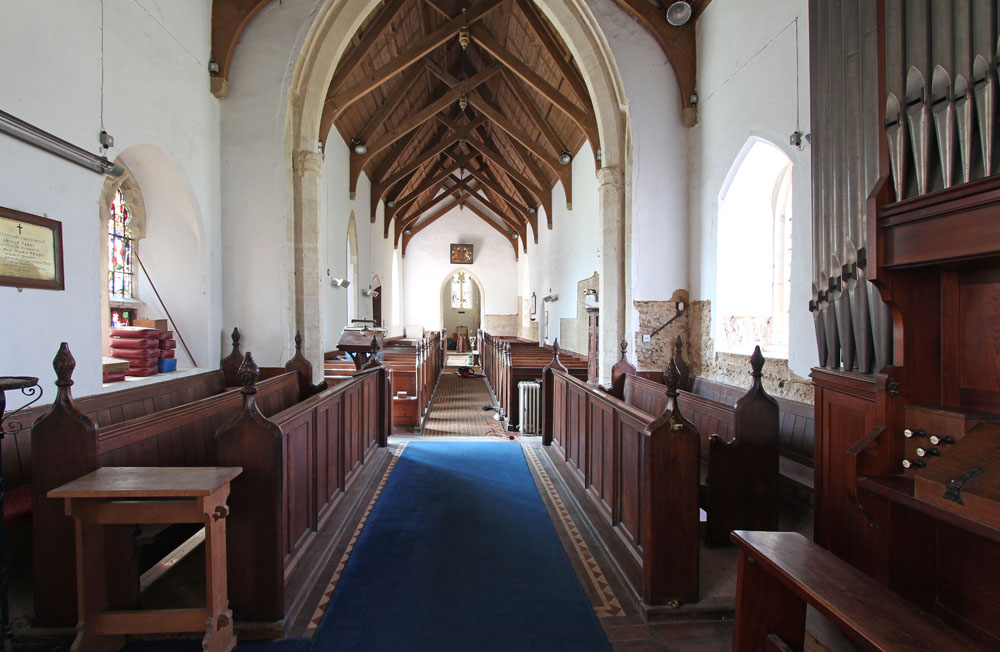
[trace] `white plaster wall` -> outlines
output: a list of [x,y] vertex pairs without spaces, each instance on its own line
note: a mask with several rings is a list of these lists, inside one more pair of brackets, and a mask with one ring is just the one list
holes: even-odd
[[[328,139],[323,168],[326,226],[326,262],[322,265],[324,277],[321,293],[324,307],[324,351],[332,350],[336,345],[344,326],[348,325],[348,294],[357,292],[357,318],[371,318],[371,299],[361,295],[359,290],[368,288],[371,280],[372,258],[371,239],[372,227],[377,226],[370,223],[370,182],[365,174],[360,175],[355,199],[351,200],[348,186],[349,172],[349,149],[337,132],[332,130]],[[330,284],[331,277],[347,278],[348,257],[347,235],[349,220],[353,210],[358,236],[358,256],[359,276],[349,288],[337,288]]]
[[634,301],[669,300],[675,290],[689,287],[687,153],[689,129],[682,124],[680,93],[672,67],[654,38],[635,20],[611,0],[587,0],[609,42],[622,77],[627,97],[632,152],[626,183],[632,183],[626,192],[626,334],[638,330],[638,313],[634,308]]
[[[572,161],[573,187],[573,210],[567,210],[562,184],[557,183],[552,192],[553,226],[551,231],[547,228],[544,210],[539,211],[539,241],[536,245],[529,239],[528,253],[519,269],[519,295],[530,298],[532,292],[536,293],[537,319],[540,324],[540,337],[544,338],[545,310],[549,311],[549,336],[545,342],[552,343],[560,334],[560,319],[577,317],[577,282],[593,275],[599,268],[600,247],[598,186],[592,149],[586,142]],[[551,293],[560,295],[557,301],[543,303],[543,298]]]
[[[737,156],[749,137],[756,136],[769,140],[784,151],[793,162],[793,228],[789,363],[794,372],[804,377],[817,360],[811,315],[807,308],[811,270],[811,181],[809,145],[802,152],[788,145],[788,137],[796,128],[797,107],[801,132],[809,134],[808,3],[804,0],[765,0],[749,3],[738,0],[714,0],[698,20],[698,60],[699,124],[690,131],[691,299],[714,300],[716,291],[716,236],[718,221],[718,196]],[[796,27],[798,34],[798,63],[796,67]]]
[[[243,333],[243,351],[251,351],[259,366],[283,364],[292,354],[295,327],[294,252],[289,242],[288,217],[291,211],[285,135],[288,87],[299,50],[319,1],[271,3],[246,28],[237,46],[230,71],[230,91],[222,103],[221,141],[222,159],[223,287],[224,332],[219,337],[228,339],[228,332],[236,325]],[[321,222],[320,238],[326,234],[326,225]]]
[[[220,356],[217,334],[221,329],[220,282],[219,103],[208,91],[211,4],[192,0],[104,0],[104,128],[115,137],[116,145],[108,154],[111,159],[134,145],[151,145],[159,149],[177,173],[177,188],[182,188],[198,226],[202,250],[175,252],[178,266],[187,260],[204,270],[202,284],[182,300],[185,306],[193,306],[203,321],[202,328],[192,327],[188,344],[210,365]],[[101,391],[100,288],[105,281],[99,271],[100,225],[98,203],[104,177],[0,134],[0,205],[62,221],[66,290],[61,292],[0,287],[0,300],[5,312],[19,317],[0,321],[2,373],[37,375],[48,392],[52,389],[51,361],[61,341],[68,341],[77,361],[75,395],[80,396]],[[4,2],[0,26],[0,88],[4,89],[3,110],[96,154],[101,122],[101,2],[92,0],[69,3],[52,0],[11,0]],[[169,211],[169,207],[159,204],[151,211],[159,216]],[[172,283],[165,271],[162,292]]]
[[[430,331],[442,328],[441,287],[446,278],[460,268],[469,271],[481,284],[483,313],[488,314],[515,314],[517,310],[517,282],[518,270],[513,249],[503,236],[469,211],[460,211],[457,207],[420,232],[409,242],[403,262],[403,275],[406,280],[402,295],[406,325],[419,325]],[[449,263],[450,243],[466,243],[474,245],[474,262],[470,265],[454,265]]]

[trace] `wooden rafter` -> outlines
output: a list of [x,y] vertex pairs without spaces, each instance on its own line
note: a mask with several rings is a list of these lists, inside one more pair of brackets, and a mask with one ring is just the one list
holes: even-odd
[[593,109],[591,99],[582,76],[571,62],[564,57],[560,48],[538,12],[536,7],[531,0],[515,0],[515,3],[521,10],[539,41],[555,62],[569,85],[587,110],[593,113]]
[[[478,207],[471,201],[465,201],[464,206],[468,208],[485,222],[495,229],[510,243],[514,250],[515,256],[515,260],[519,260],[519,254],[516,239],[511,237],[512,233],[505,230],[483,210]],[[524,239],[523,234],[520,239]]]
[[453,89],[445,93],[376,140],[368,145],[367,152],[361,156],[352,150],[350,166],[350,193],[355,193],[358,179],[365,166],[374,156],[410,132],[432,119],[434,115],[448,108],[458,100],[460,96],[468,90],[476,88],[501,70],[499,66],[493,66],[478,73],[464,83],[461,87]]
[[390,176],[384,176],[385,172],[375,175],[375,179],[371,193],[371,220],[374,222],[377,203],[383,198],[384,194],[406,176],[428,161],[438,156],[461,140],[469,137],[480,126],[485,123],[485,119],[479,119],[467,124],[446,138],[432,145],[411,160]]
[[534,125],[543,135],[557,155],[567,148],[551,126],[545,119],[521,81],[508,73],[504,72],[502,76],[504,80],[517,97]]
[[468,157],[463,158],[442,169],[440,161],[420,185],[410,192],[394,201],[394,206],[386,208],[384,216],[384,233],[387,238],[390,223],[395,215],[415,201],[423,194],[432,189],[439,186],[455,172],[468,162]]
[[478,138],[469,138],[467,142],[482,154],[514,181],[520,184],[531,193],[547,212],[551,212],[551,192],[545,192],[532,181],[517,170],[495,149]]
[[428,226],[432,224],[456,207],[460,205],[460,200],[457,199],[451,203],[445,205],[428,215],[425,215],[425,221],[411,227],[409,233],[403,232],[402,237],[402,256],[405,257],[406,248],[411,238]]
[[336,89],[327,99],[326,103],[333,112],[335,119],[354,103],[396,75],[405,70],[455,35],[466,25],[466,21],[471,24],[483,19],[502,4],[500,0],[486,0],[468,12],[468,16],[459,16],[446,23],[415,43],[392,59],[356,83],[344,89]]
[[536,72],[532,70],[494,39],[492,35],[484,28],[480,26],[473,26],[470,31],[477,44],[538,92],[557,108],[562,111],[580,127],[591,141],[599,144],[599,136],[596,125],[596,120],[593,113],[582,110],[570,101]]
[[219,67],[219,72],[212,73],[211,90],[216,97],[223,98],[228,94],[228,81],[235,50],[243,32],[254,18],[269,4],[270,0],[212,0],[211,58]]
[[684,25],[675,28],[665,21],[662,11],[656,5],[646,0],[615,0],[616,3],[636,19],[655,39],[665,54],[674,71],[680,91],[682,110],[682,118],[685,125],[692,126],[697,123],[696,100],[696,67],[697,59],[696,36],[696,20],[711,0],[695,0],[692,4],[693,15],[690,21]]
[[[520,212],[531,227],[535,244],[539,244],[538,243],[537,210],[533,210],[510,195],[505,191],[497,191],[509,204]],[[503,187],[496,175],[492,173],[488,165],[484,163],[482,167],[476,170],[486,181],[484,182],[499,188]],[[517,184],[511,183],[524,200],[524,195],[519,192]]]
[[330,84],[330,89],[340,90],[347,79],[355,70],[361,62],[369,53],[386,29],[406,4],[407,0],[389,0],[381,9],[366,33],[362,36],[358,43],[341,58]]

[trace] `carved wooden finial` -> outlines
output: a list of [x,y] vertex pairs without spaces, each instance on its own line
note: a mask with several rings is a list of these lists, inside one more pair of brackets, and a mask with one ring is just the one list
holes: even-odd
[[755,349],[750,359],[750,363],[752,368],[752,377],[757,379],[762,377],[762,368],[765,362],[765,359],[762,354],[759,344]]
[[559,341],[557,337],[554,341],[553,346],[553,351],[554,359],[558,360],[558,358],[560,351]]
[[296,354],[298,355],[301,354],[301,350],[303,339],[300,330],[297,330],[294,338]]
[[378,352],[379,348],[377,337],[373,335],[371,342],[370,348],[373,356]]
[[678,388],[680,380],[680,375],[674,359],[675,358],[671,357],[664,373],[664,382],[667,388],[667,395],[676,398],[678,395]]
[[675,341],[675,353],[677,357],[681,357],[683,345],[681,336],[682,335],[678,334]]
[[238,353],[240,345],[240,334],[237,327],[234,327],[231,337],[233,349],[234,352]]
[[627,352],[628,344],[627,337],[623,336],[620,342],[620,346],[621,354],[620,359],[625,361]]
[[257,391],[256,382],[259,377],[260,373],[258,366],[254,361],[250,352],[247,352],[239,369],[238,375],[242,388],[241,392],[245,395],[255,394]]
[[75,383],[72,379],[72,374],[76,365],[75,359],[71,353],[67,342],[62,342],[58,351],[53,361],[53,367],[57,375],[56,386],[61,388],[66,387],[70,387]]

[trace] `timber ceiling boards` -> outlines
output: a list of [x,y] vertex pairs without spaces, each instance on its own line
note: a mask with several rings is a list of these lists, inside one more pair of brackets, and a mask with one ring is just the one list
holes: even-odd
[[350,189],[353,193],[362,170],[372,181],[372,220],[379,201],[386,201],[384,233],[405,246],[411,237],[439,216],[441,206],[460,205],[504,233],[514,246],[531,230],[537,242],[537,206],[551,215],[551,188],[562,180],[569,204],[572,196],[571,166],[560,162],[563,152],[575,153],[589,139],[596,150],[598,139],[596,121],[583,79],[564,43],[530,0],[386,0],[364,21],[338,66],[329,89],[319,139],[328,142],[334,128],[351,149]]
[[[562,153],[575,154],[586,140],[597,153],[600,144],[596,120],[584,80],[566,46],[532,0],[383,0],[361,25],[339,63],[328,92],[318,139],[326,143],[334,127],[351,150],[349,184],[352,197],[362,170],[372,182],[371,205],[372,222],[379,201],[386,201],[385,236],[394,225],[394,241],[405,243],[449,202],[462,203],[508,236],[516,249],[516,233],[524,245],[528,226],[537,242],[537,207],[544,207],[551,228],[551,190],[557,181],[563,184],[568,207],[572,201],[571,165],[560,163]],[[695,124],[695,21],[711,0],[692,0],[693,19],[682,27],[669,27],[664,17],[666,0],[614,0],[653,35],[674,67],[680,89],[685,124]],[[242,31],[271,0],[213,0],[212,55],[220,70],[212,75],[212,93],[224,98],[232,59]]]

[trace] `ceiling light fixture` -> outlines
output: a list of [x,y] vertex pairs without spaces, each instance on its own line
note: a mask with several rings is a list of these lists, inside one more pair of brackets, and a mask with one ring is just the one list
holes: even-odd
[[351,143],[352,148],[354,152],[358,155],[362,155],[366,154],[368,150],[366,145],[362,141],[358,139],[353,139]]
[[564,165],[568,165],[572,161],[572,157],[569,151],[563,150],[559,158],[559,162]]
[[397,203],[393,200],[390,200],[386,202],[386,206],[389,208],[395,208],[396,204]]
[[518,238],[518,234],[515,232],[513,233],[511,233],[511,239],[517,240],[516,239]]
[[531,214],[535,214],[536,212],[536,208],[533,206],[529,206],[528,209],[528,213]]
[[691,4],[682,0],[678,0],[670,5],[666,12],[666,19],[669,24],[675,27],[683,26],[689,21],[692,15]]
[[459,106],[460,110],[464,112],[467,108],[468,104],[468,98],[466,94],[462,94],[459,99]]

